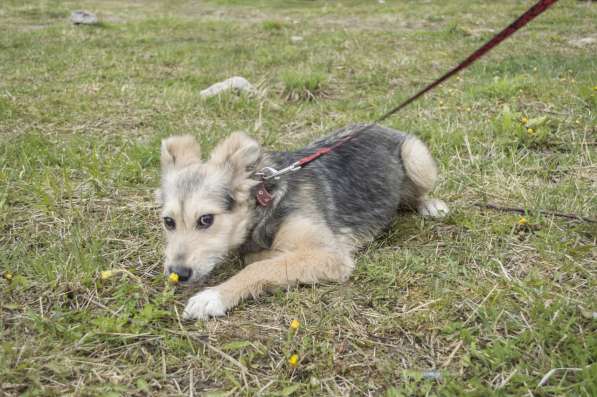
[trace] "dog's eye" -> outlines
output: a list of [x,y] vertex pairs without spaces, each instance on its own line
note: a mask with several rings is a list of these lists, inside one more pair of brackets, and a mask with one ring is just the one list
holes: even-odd
[[200,229],[205,229],[209,227],[213,224],[214,219],[214,215],[210,214],[205,214],[207,215],[203,215],[198,219],[197,224],[197,228]]
[[176,228],[176,224],[174,220],[170,217],[164,217],[163,219],[165,228],[168,230],[173,230]]

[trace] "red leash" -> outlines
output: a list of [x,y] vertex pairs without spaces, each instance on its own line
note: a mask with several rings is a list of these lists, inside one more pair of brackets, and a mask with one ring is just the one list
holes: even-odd
[[[466,68],[479,59],[503,41],[553,5],[558,0],[540,0],[511,24],[497,34],[490,40],[458,65],[446,73],[394,108],[384,114],[372,123],[366,125],[346,135],[332,146],[321,148],[312,154],[303,158],[283,169],[277,170],[268,167],[260,171],[258,174],[264,181],[273,178],[278,178],[282,175],[299,170],[305,166],[323,155],[327,154],[356,137],[356,136],[388,118],[420,97],[462,70]],[[271,196],[265,188],[265,184],[263,182],[257,192],[257,198],[259,203],[263,206],[267,206],[271,200]]]

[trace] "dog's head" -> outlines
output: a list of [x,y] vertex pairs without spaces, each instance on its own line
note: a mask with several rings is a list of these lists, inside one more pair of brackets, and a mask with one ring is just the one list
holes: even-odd
[[250,190],[257,182],[251,178],[261,157],[261,148],[256,141],[241,133],[235,133],[219,144],[206,161],[201,160],[200,146],[192,136],[174,136],[164,140],[161,147],[161,157],[162,177],[161,188],[155,193],[162,209],[162,220],[167,240],[164,269],[166,274],[177,273],[182,281],[195,281],[205,276],[233,250],[239,247],[246,237],[250,220]]

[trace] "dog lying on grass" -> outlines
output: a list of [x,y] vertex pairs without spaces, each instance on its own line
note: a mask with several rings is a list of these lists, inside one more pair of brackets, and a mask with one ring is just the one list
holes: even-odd
[[238,252],[245,258],[246,268],[219,285],[199,292],[190,299],[184,311],[185,319],[200,319],[224,315],[241,300],[250,296],[257,297],[264,289],[324,281],[342,282],[348,279],[354,268],[353,254],[358,248],[371,241],[390,223],[400,208],[416,209],[421,215],[437,217],[448,213],[445,202],[425,197],[437,180],[437,169],[428,149],[419,139],[384,127],[376,126],[361,133],[351,141],[294,173],[265,182],[272,199],[268,206],[260,205],[255,198],[261,179],[255,174],[266,167],[283,168],[323,147],[328,147],[350,132],[351,128],[341,130],[300,150],[292,152],[267,152],[253,139],[241,133],[232,134],[215,148],[207,160],[202,160],[198,143],[192,136],[174,136],[162,141],[161,154],[162,180],[157,195],[161,205],[166,238],[165,274],[177,273],[181,282],[191,282],[204,278],[231,253]]

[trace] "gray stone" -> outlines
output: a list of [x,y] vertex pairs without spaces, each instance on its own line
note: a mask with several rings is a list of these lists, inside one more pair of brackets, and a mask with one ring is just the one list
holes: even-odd
[[90,12],[81,10],[79,10],[71,13],[71,17],[70,18],[72,23],[76,25],[82,24],[86,25],[90,25],[97,24],[98,22],[96,15]]
[[226,91],[233,90],[237,92],[243,92],[252,93],[255,91],[252,85],[243,77],[235,76],[221,82],[214,84],[200,92],[200,96],[206,98],[214,96]]

